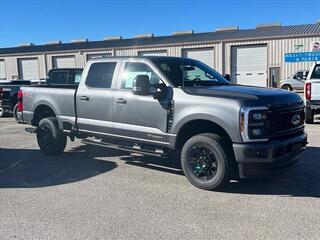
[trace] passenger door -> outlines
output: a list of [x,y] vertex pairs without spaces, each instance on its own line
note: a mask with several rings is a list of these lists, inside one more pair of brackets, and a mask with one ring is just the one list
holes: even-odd
[[148,75],[151,83],[154,84],[161,82],[161,78],[159,76],[151,66],[144,62],[132,62],[128,61],[123,63],[122,69],[119,78],[118,88],[114,93],[113,105],[114,129],[116,134],[132,140],[141,140],[152,143],[165,143],[167,140],[166,136],[167,120],[167,106],[170,99],[166,98],[160,101],[153,98],[153,96],[148,96],[134,95],[132,89],[133,85],[133,81],[137,75]]
[[92,62],[88,71],[83,73],[83,77],[76,96],[77,122],[79,130],[84,132],[93,133],[100,133],[102,134],[111,133],[113,128],[112,105],[113,95],[117,69],[118,69],[118,61],[104,60],[106,61]]

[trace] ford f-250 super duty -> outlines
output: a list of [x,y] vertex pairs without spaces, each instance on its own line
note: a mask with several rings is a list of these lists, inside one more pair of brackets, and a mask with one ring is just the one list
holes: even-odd
[[288,91],[237,85],[232,85],[215,71],[199,61],[185,58],[167,57],[154,57],[119,57],[90,60],[87,64],[78,87],[59,88],[58,86],[45,86],[23,87],[19,99],[19,109],[23,114],[23,121],[34,126],[25,130],[36,133],[38,144],[43,152],[48,155],[57,155],[64,151],[68,135],[72,141],[76,136],[88,143],[110,146],[157,155],[175,152],[180,153],[183,172],[190,182],[197,187],[204,189],[219,189],[231,179],[236,178],[264,176],[290,169],[298,164],[297,156],[307,145],[307,137],[304,130],[304,103],[297,94]]

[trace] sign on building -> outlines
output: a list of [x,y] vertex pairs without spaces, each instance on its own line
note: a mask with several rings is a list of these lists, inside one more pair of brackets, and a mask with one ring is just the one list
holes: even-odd
[[309,62],[320,61],[320,48],[319,51],[308,52],[290,53],[285,54],[285,62]]

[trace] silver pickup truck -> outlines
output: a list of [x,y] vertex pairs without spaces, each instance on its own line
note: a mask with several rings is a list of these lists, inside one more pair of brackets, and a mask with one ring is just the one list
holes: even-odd
[[26,128],[30,132],[36,132],[38,144],[43,153],[47,155],[58,155],[64,151],[68,137],[72,140],[77,137],[88,143],[110,146],[153,155],[166,155],[177,152],[181,157],[181,163],[184,174],[194,186],[204,189],[220,189],[231,179],[269,175],[289,169],[299,164],[296,156],[306,147],[307,137],[304,130],[304,102],[296,93],[280,90],[237,85],[232,85],[215,71],[199,61],[186,58],[149,56],[151,57],[119,57],[90,60],[85,67],[79,86],[45,86],[23,87],[19,95],[19,110],[25,123],[31,124],[33,128]]

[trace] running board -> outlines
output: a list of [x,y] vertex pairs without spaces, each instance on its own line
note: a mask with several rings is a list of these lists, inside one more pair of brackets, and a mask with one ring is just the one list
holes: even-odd
[[116,144],[105,142],[98,139],[92,139],[94,140],[86,139],[85,139],[81,141],[84,143],[93,145],[98,146],[106,147],[118,150],[120,150],[147,155],[164,158],[168,157],[167,156],[167,154],[163,149],[159,148],[155,148],[154,150],[144,149],[139,145],[135,144],[132,146],[127,146]]

